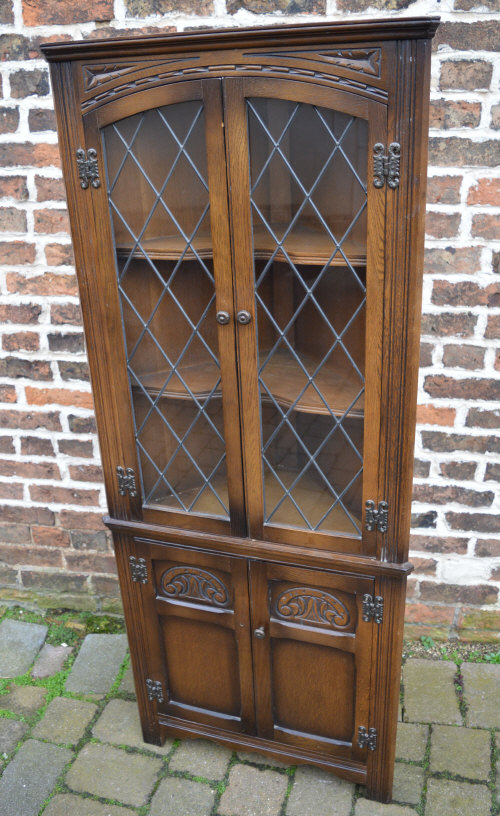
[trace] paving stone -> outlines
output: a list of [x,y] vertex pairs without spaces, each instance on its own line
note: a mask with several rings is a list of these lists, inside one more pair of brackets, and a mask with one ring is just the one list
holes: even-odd
[[486,786],[464,782],[457,782],[445,779],[432,779],[428,780],[426,816],[490,816],[491,808],[491,794]]
[[30,667],[44,642],[47,631],[47,626],[39,624],[29,623],[5,618],[0,624],[0,677],[9,678],[24,674]]
[[447,772],[457,775],[474,779],[488,780],[490,769],[490,735],[488,731],[458,727],[436,725],[433,729],[431,740],[430,768],[432,772]]
[[276,816],[280,813],[288,782],[288,776],[269,770],[261,771],[250,766],[234,765],[230,772],[227,788],[222,795],[219,805],[219,816]]
[[169,764],[169,769],[188,773],[194,776],[198,776],[213,780],[222,779],[225,775],[232,755],[232,751],[224,747],[208,741],[199,739],[185,739],[176,750]]
[[466,718],[467,725],[488,728],[500,728],[500,665],[464,663],[461,670],[464,681],[464,697],[468,708]]
[[19,741],[25,734],[29,727],[26,723],[11,719],[4,718],[0,718],[0,754],[7,753],[13,750]]
[[236,754],[241,760],[250,762],[255,764],[286,769],[286,768],[290,767],[290,763],[284,762],[268,756],[266,756],[257,752],[245,751],[240,751]]
[[64,663],[67,658],[72,653],[73,648],[69,646],[54,646],[45,642],[40,652],[31,673],[33,678],[37,679],[41,679],[52,676],[62,669]]
[[421,797],[424,780],[424,773],[422,768],[416,766],[398,762],[395,765],[393,791],[392,799],[398,802],[413,804],[419,804]]
[[355,816],[416,816],[416,811],[410,807],[391,804],[386,805],[365,799],[358,799],[356,803],[355,812]]
[[319,769],[305,766],[300,766],[295,773],[295,780],[288,800],[286,812],[287,816],[348,816],[351,812],[354,785],[339,779],[328,773]]
[[113,683],[124,659],[127,647],[127,640],[126,635],[90,634],[86,636],[66,683],[66,690],[77,693],[85,693],[106,694]]
[[172,777],[163,780],[153,798],[150,811],[150,816],[209,816],[213,808],[215,797],[215,793],[207,784],[194,782],[189,780]]
[[397,759],[404,759],[419,762],[423,761],[427,743],[429,726],[412,723],[405,723],[399,722],[397,728],[396,755]]
[[48,706],[43,718],[36,726],[33,731],[33,736],[53,742],[74,745],[83,737],[86,728],[97,710],[97,706],[90,702],[58,697],[52,700]]
[[72,759],[72,753],[68,749],[52,745],[41,743],[35,740],[28,740],[21,747],[11,762],[6,767],[0,780],[0,788],[1,816],[37,816],[43,803],[53,788],[64,767]]
[[463,724],[454,685],[454,678],[456,670],[455,664],[449,661],[434,661],[422,659],[407,660],[403,670],[405,717],[405,721],[426,723]]
[[135,816],[135,812],[127,808],[120,807],[101,804],[92,799],[87,799],[71,794],[58,794],[51,799],[48,806],[43,812],[43,816],[70,816]]
[[135,688],[133,674],[131,666],[126,669],[118,689],[121,692],[131,694],[135,696]]
[[33,715],[44,703],[47,693],[46,689],[33,686],[11,686],[11,690],[7,694],[0,696],[0,709],[6,709],[20,716],[29,717]]
[[162,763],[159,759],[128,753],[110,746],[88,743],[80,752],[66,776],[66,782],[69,788],[75,791],[91,793],[100,797],[116,800],[137,807],[145,805],[154,785]]
[[166,739],[163,746],[152,745],[144,742],[140,722],[137,703],[130,701],[115,699],[108,703],[93,729],[93,735],[103,742],[134,747],[160,754],[165,756],[172,749],[173,739]]
[[500,734],[497,734],[496,737],[497,764],[496,771],[496,780],[497,798],[497,802],[500,803]]

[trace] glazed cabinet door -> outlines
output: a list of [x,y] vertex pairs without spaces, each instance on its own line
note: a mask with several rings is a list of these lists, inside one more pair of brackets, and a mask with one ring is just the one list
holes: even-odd
[[[129,503],[121,512],[147,522],[236,534],[245,533],[234,337],[234,325],[231,319],[233,298],[220,79],[163,87],[135,94],[100,108],[86,118],[86,143],[97,146],[97,158],[104,175],[99,189],[92,189],[96,224],[101,236],[97,273],[105,287],[110,355],[100,360],[116,383],[115,401],[120,417],[119,433],[124,447],[123,461],[113,463],[121,468],[123,494]],[[135,473],[135,485],[131,488],[127,468]],[[115,427],[107,429],[106,436],[117,435]]]
[[366,763],[367,749],[357,747],[358,727],[368,728],[370,708],[371,657],[374,622],[363,621],[363,595],[373,593],[373,583],[371,579],[251,561],[252,620],[257,726],[258,736],[314,752],[334,760],[348,759]]
[[148,678],[157,690],[158,712],[174,724],[201,723],[226,730],[253,733],[254,712],[247,573],[247,560],[144,542],[136,539],[137,556],[145,559],[149,582],[141,587],[148,642],[147,647]]
[[356,94],[324,88],[320,84],[264,78],[225,80],[226,135],[230,170],[238,328],[247,506],[251,537],[369,555],[376,552],[376,534],[364,530],[363,511],[366,500],[378,501],[380,413],[380,382],[383,305],[385,190],[373,184],[373,144],[385,141],[387,125],[386,107]]

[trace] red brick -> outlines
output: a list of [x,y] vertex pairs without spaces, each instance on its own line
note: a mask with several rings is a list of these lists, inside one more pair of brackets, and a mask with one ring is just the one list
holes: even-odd
[[500,338],[500,315],[489,315],[487,325],[484,335],[485,338],[490,339],[496,339]]
[[92,416],[86,416],[68,415],[68,422],[70,429],[73,433],[92,434],[96,434],[96,427],[95,418]]
[[415,579],[412,575],[407,579],[406,596],[407,599],[412,599],[416,597],[416,593],[418,586],[418,579]]
[[492,105],[491,112],[491,129],[500,129],[500,104]]
[[424,314],[422,320],[422,335],[468,337],[473,335],[477,319],[473,314],[465,312],[459,313]]
[[17,400],[17,395],[16,391],[15,386],[11,385],[0,385],[0,402],[6,403],[15,403]]
[[494,539],[478,539],[475,548],[475,556],[482,557],[500,557],[500,541],[499,537]]
[[28,278],[19,273],[7,273],[7,291],[22,294],[47,295],[77,295],[77,290],[76,279],[74,275],[58,274],[48,272]]
[[48,234],[61,233],[69,233],[70,229],[68,214],[66,210],[51,209],[45,210],[36,210],[34,213],[34,228],[36,233]]
[[460,190],[463,179],[463,176],[454,176],[448,175],[446,176],[432,176],[428,179],[427,188],[427,201],[432,204],[460,204]]
[[469,205],[498,205],[500,201],[500,179],[490,178],[481,178],[469,189],[467,201]]
[[413,474],[415,478],[426,478],[429,476],[430,468],[430,462],[422,460],[416,459],[414,461]]
[[480,122],[481,110],[481,104],[478,102],[468,102],[461,100],[450,100],[441,99],[430,101],[430,127],[440,129],[448,129],[468,127],[469,128],[474,128],[478,126]]
[[82,321],[82,316],[80,307],[78,304],[68,303],[63,303],[51,306],[51,323],[58,325],[81,325]]
[[27,524],[9,523],[0,523],[0,542],[5,542],[11,544],[19,544],[30,543],[30,529]]
[[61,526],[69,530],[84,530],[101,532],[107,530],[102,520],[102,514],[97,514],[89,512],[85,513],[69,510],[62,510],[59,515]]
[[14,19],[12,3],[12,0],[4,0],[0,5],[0,23],[5,24],[13,23]]
[[0,210],[0,231],[7,232],[26,232],[27,227],[26,212],[13,207],[2,207]]
[[405,620],[413,623],[448,624],[452,624],[455,612],[454,608],[434,605],[428,605],[420,603],[412,603],[406,605]]
[[23,241],[0,241],[0,256],[4,264],[9,265],[23,265],[35,263],[35,248],[34,244],[30,244]]
[[83,506],[95,506],[99,504],[99,491],[95,490],[72,488],[58,487],[50,485],[31,485],[29,489],[31,498],[34,502],[47,503],[72,504],[79,504]]
[[428,431],[423,430],[421,433],[423,447],[426,449],[443,452],[451,452],[460,450],[465,451],[481,453],[500,453],[500,440],[497,435],[483,436],[456,434],[448,432]]
[[496,167],[500,160],[500,146],[497,140],[489,140],[477,142],[467,138],[457,137],[443,137],[439,136],[429,138],[429,165],[447,167],[478,166],[487,166]]
[[477,464],[476,462],[444,462],[440,464],[440,473],[444,476],[450,479],[470,481],[474,480]]
[[0,475],[7,477],[29,478],[38,479],[47,479],[58,480],[61,478],[59,469],[56,463],[48,462],[22,462],[4,459],[0,459]]
[[15,132],[17,130],[19,123],[19,111],[17,107],[14,108],[10,107],[0,108],[0,133],[2,134]]
[[[65,192],[63,180],[59,178],[48,178],[41,176],[36,176],[35,181],[38,201],[55,200],[65,201]],[[60,212],[56,210],[47,212]]]
[[431,424],[449,426],[453,426],[454,424],[456,413],[455,409],[441,407],[437,407],[432,405],[419,405],[417,408],[417,423],[424,424]]
[[0,547],[0,560],[11,565],[42,566],[63,568],[62,554],[60,550],[40,549],[28,546],[12,546],[4,545]]
[[39,546],[65,548],[70,546],[70,537],[68,531],[62,529],[58,527],[50,526],[32,526],[31,532],[32,534],[33,543]]
[[0,304],[0,323],[33,324],[38,322],[42,307],[38,304],[24,304],[20,305],[8,304]]
[[448,238],[456,236],[460,225],[461,217],[460,213],[447,213],[428,211],[426,214],[425,229],[426,234],[438,238]]
[[448,367],[457,367],[471,370],[480,369],[484,366],[484,361],[485,349],[480,347],[464,345],[460,346],[451,344],[444,347],[443,356],[443,364]]
[[52,380],[52,374],[49,363],[39,360],[32,360],[14,357],[7,357],[0,359],[0,376],[12,378],[26,378],[34,380]]
[[39,428],[43,428],[49,430],[62,431],[59,412],[36,412],[9,410],[0,411],[0,428],[17,428],[27,430],[34,430]]
[[56,130],[56,123],[55,112],[51,109],[41,108],[39,109],[33,109],[29,110],[28,119],[29,128],[31,132],[54,131]]
[[432,295],[432,302],[437,305],[468,306],[475,306],[484,305],[495,307],[500,306],[500,283],[494,283],[486,287],[482,287],[477,283],[470,281],[450,282],[446,280],[435,280]]
[[109,540],[110,533],[106,531],[95,532],[87,531],[71,531],[71,543],[74,549],[83,550],[93,550],[103,552],[109,552],[112,550],[111,543]]
[[440,81],[439,85],[441,89],[450,90],[467,90],[488,89],[490,85],[493,67],[492,63],[487,61],[479,60],[449,60],[442,62],[441,67]]
[[60,167],[60,156],[57,144],[35,143],[23,142],[25,143],[8,143],[4,142],[0,144],[0,166],[7,167],[23,166],[30,167],[48,167],[46,166]]
[[21,438],[21,455],[48,456],[54,456],[55,453],[52,441],[47,438],[31,436],[25,436]]
[[26,70],[22,69],[11,73],[10,78],[11,94],[12,98],[23,98],[34,95],[39,96],[47,96],[50,91],[48,73],[46,69],[36,68],[32,70]]
[[437,562],[433,559],[428,558],[412,557],[412,563],[414,567],[416,573],[420,574],[433,575],[436,573],[436,564]]
[[472,274],[480,270],[481,262],[481,252],[480,248],[474,247],[457,248],[450,246],[445,248],[430,248],[426,249],[424,259],[424,272],[428,274],[440,275],[447,274]]
[[55,521],[55,514],[46,508],[29,506],[17,506],[5,505],[0,507],[0,517],[6,522],[11,522],[17,525],[24,523],[29,524],[34,524],[53,525]]
[[34,351],[38,350],[40,345],[40,338],[38,333],[34,332],[18,332],[13,334],[4,334],[2,337],[2,346],[4,350],[9,351],[23,350]]
[[71,244],[47,244],[45,247],[45,255],[47,264],[51,266],[70,265],[74,265],[74,258],[72,246]]
[[[255,14],[270,14],[283,13],[287,14],[308,13],[325,15],[326,9],[326,0],[274,0],[228,0],[227,7],[227,12],[232,15],[242,10]],[[201,15],[213,13],[213,6],[211,0],[181,0],[181,8],[188,13]],[[163,8],[170,10],[176,8],[178,0],[173,5],[172,0],[152,0],[150,7]],[[338,0],[338,7],[341,11],[352,10],[352,0]],[[374,5],[375,0],[355,0],[355,7],[356,11],[362,10],[365,2],[370,5]],[[127,0],[128,4],[139,9],[142,0]],[[408,0],[399,0],[403,3]]]
[[500,533],[500,517],[498,514],[476,513],[460,513],[448,512],[446,515],[446,521],[452,529],[458,529],[466,531],[493,533]]
[[448,45],[451,49],[461,51],[477,51],[481,50],[498,51],[500,47],[498,25],[497,20],[470,22],[441,22],[432,43],[433,50],[437,51],[440,45]]
[[75,4],[70,0],[45,0],[43,4],[36,0],[22,0],[23,21],[26,26],[53,25],[109,21],[114,18],[113,0],[89,0],[85,3]]
[[76,552],[69,551],[65,553],[65,560],[68,569],[81,572],[104,573],[116,574],[116,561],[113,554],[98,554],[84,551]]
[[500,409],[492,410],[484,410],[477,408],[473,408],[468,411],[465,425],[469,427],[496,428],[500,428]]
[[494,365],[495,370],[500,370],[500,350],[497,350],[495,354],[495,358]]
[[93,405],[92,394],[88,392],[79,391],[62,388],[44,388],[44,389],[26,386],[26,399],[28,404],[37,405],[55,404],[75,406],[92,409]]
[[9,453],[7,454],[15,453],[15,449],[13,443],[13,437],[4,435],[0,435],[0,452],[3,453]]
[[[489,213],[481,213],[473,215],[472,222],[471,233],[473,237],[478,237],[490,240],[498,240],[500,233],[500,215]],[[500,297],[499,301],[498,306],[500,303]]]
[[420,348],[419,367],[428,367],[432,365],[432,358],[434,347],[431,343],[421,343]]
[[[126,28],[121,29],[108,26],[100,26],[83,35],[85,40],[103,40],[122,36],[131,37],[142,36],[150,34],[158,34],[158,27],[152,26],[146,26],[134,28]],[[162,34],[175,33],[177,30],[175,26],[162,26],[161,30]],[[187,26],[185,30],[191,30]]]
[[413,488],[413,499],[418,502],[431,503],[438,505],[442,505],[452,503],[458,503],[473,507],[486,506],[491,506],[494,500],[495,496],[492,491],[480,491],[453,485],[442,486],[434,484],[415,484]]
[[485,473],[484,480],[487,481],[491,480],[500,482],[500,463],[488,463],[486,469]]
[[10,481],[0,483],[0,497],[3,499],[7,499],[22,500],[24,497],[24,485],[20,483],[14,483]]
[[453,604],[457,603],[474,604],[478,605],[496,603],[498,596],[498,588],[487,585],[457,585],[437,583],[422,581],[420,585],[420,593],[423,601],[434,601]]
[[29,196],[26,179],[26,176],[4,176],[0,178],[0,198],[13,198],[17,200],[27,200]]
[[93,446],[91,441],[87,441],[72,439],[61,439],[58,443],[59,452],[62,454],[74,457],[87,458],[92,458],[94,454],[93,451]]
[[464,399],[479,400],[500,400],[500,380],[494,380],[478,378],[470,378],[456,379],[450,376],[440,375],[434,376],[430,375],[425,378],[424,385],[424,389],[431,397],[438,398]]
[[103,472],[101,467],[96,465],[75,465],[69,467],[70,478],[76,481],[92,481],[101,483],[103,480]]

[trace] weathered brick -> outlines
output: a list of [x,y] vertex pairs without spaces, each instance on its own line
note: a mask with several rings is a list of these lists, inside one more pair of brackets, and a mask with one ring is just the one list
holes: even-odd
[[[83,35],[85,40],[103,40],[122,36],[135,37],[151,34],[158,34],[158,28],[154,26],[148,26],[129,28],[116,28],[108,26],[100,26]],[[177,28],[174,26],[161,27],[162,34],[173,33],[177,32]],[[191,27],[187,26],[184,30],[193,30]]]
[[496,428],[500,427],[500,409],[488,410],[484,410],[477,408],[471,408],[468,412],[465,424],[469,427],[473,427]]
[[459,462],[453,461],[451,462],[444,462],[440,464],[440,471],[443,476],[450,479],[470,481],[474,480],[477,464],[474,462]]
[[[88,364],[85,362],[69,361],[58,361],[57,365],[62,379],[67,381],[76,380],[89,382],[89,375]],[[92,407],[92,404],[85,406],[88,407]]]
[[93,403],[91,392],[78,391],[61,388],[37,388],[30,386],[26,386],[26,399],[28,404],[37,405],[43,405],[54,404],[76,406],[87,408],[93,408]]
[[4,107],[0,109],[0,133],[2,134],[15,132],[17,130],[19,122],[19,111],[17,107]]
[[37,360],[31,360],[14,357],[7,357],[0,360],[0,376],[12,378],[26,378],[34,380],[48,380],[52,379],[52,373],[48,362]]
[[[39,176],[35,176],[35,182],[38,201],[52,200],[61,201],[65,201],[65,193],[63,180],[60,178],[54,178]],[[40,214],[52,212],[53,213],[64,213],[67,211],[57,210],[40,210],[35,212],[35,217]]]
[[458,503],[474,507],[489,506],[494,502],[495,494],[491,491],[479,491],[452,485],[442,486],[434,484],[415,484],[413,488],[413,500],[422,502],[438,504]]
[[462,513],[448,512],[446,515],[446,520],[451,529],[479,532],[494,533],[500,532],[500,517],[498,514],[478,513]]
[[[325,0],[228,0],[227,7],[228,14],[236,14],[241,8],[255,14],[274,14],[272,13],[291,14],[303,13],[312,14],[324,14],[326,11],[326,4]],[[348,4],[349,0],[339,0],[339,8],[343,8],[343,4]],[[362,4],[362,0],[356,0],[356,2]],[[191,5],[192,0],[189,0],[189,5]],[[375,4],[377,0],[372,0]]]
[[489,585],[458,585],[438,583],[434,583],[422,581],[420,587],[421,599],[424,601],[435,601],[441,603],[459,603],[479,605],[495,603],[498,596],[498,589]]
[[437,562],[433,559],[427,558],[423,558],[414,556],[412,559],[412,563],[414,567],[415,573],[421,574],[432,575],[436,574],[436,566]]
[[7,291],[22,294],[47,295],[77,295],[76,279],[74,275],[62,274],[56,274],[47,272],[41,275],[37,275],[29,278],[19,273],[7,273]]
[[94,585],[96,592],[100,595],[116,598],[120,598],[120,590],[118,580],[117,578],[109,577],[105,577],[101,575],[92,575],[92,584]]
[[27,200],[29,196],[27,184],[26,176],[0,176],[0,198],[13,198],[17,200]]
[[0,166],[7,167],[24,166],[45,167],[47,166],[60,167],[60,156],[57,144],[35,143],[26,142],[22,143],[8,143],[4,142],[0,144]]
[[25,70],[24,69],[14,72],[10,75],[11,95],[14,98],[22,98],[33,95],[42,96],[48,95],[50,90],[49,85],[48,73],[46,69],[41,69]]
[[24,523],[27,524],[36,524],[53,525],[55,521],[55,514],[51,511],[42,507],[5,505],[0,507],[0,517],[6,522],[11,522],[17,525]]
[[489,315],[487,325],[484,335],[486,339],[496,339],[500,338],[500,315]]
[[34,430],[40,428],[44,428],[48,430],[54,430],[58,431],[62,430],[60,420],[60,416],[58,412],[31,412],[11,410],[0,411],[0,428],[18,428],[26,430]]
[[0,560],[10,565],[36,566],[61,568],[64,566],[60,550],[52,550],[48,548],[44,548],[40,549],[24,545],[22,546],[11,546],[10,544],[0,546]]
[[88,458],[93,458],[93,446],[91,441],[87,441],[72,439],[62,439],[58,441],[59,453],[73,457]]
[[44,234],[65,233],[69,233],[70,228],[68,214],[66,209],[48,209],[46,210],[36,210],[34,213],[34,226],[35,232]]
[[467,306],[488,305],[486,306],[496,307],[500,305],[500,284],[496,283],[483,287],[472,281],[449,282],[448,280],[435,280],[432,295],[432,303],[438,305]]
[[26,212],[13,207],[2,207],[0,210],[0,231],[7,232],[25,232],[27,228]]
[[435,528],[437,524],[437,512],[433,510],[419,513],[417,512],[411,514],[411,528]]
[[461,218],[460,213],[444,213],[427,210],[425,225],[425,231],[427,235],[438,238],[449,238],[456,235],[460,226]]
[[59,513],[61,526],[72,531],[76,530],[97,532],[106,531],[107,528],[103,525],[102,515],[90,512],[80,512],[69,510],[63,510]]
[[101,467],[97,465],[73,465],[69,467],[70,478],[76,481],[86,481],[103,482],[103,472]]
[[448,45],[451,49],[461,51],[478,51],[485,50],[496,51],[500,50],[500,39],[497,20],[469,22],[442,22],[439,27],[432,42],[433,51],[437,51],[440,45]]
[[16,452],[13,443],[13,437],[1,435],[0,438],[0,453],[6,453],[10,454]]
[[424,389],[431,397],[440,398],[483,400],[500,400],[500,380],[476,378],[470,378],[456,379],[452,377],[444,375],[428,375],[424,381]]
[[431,405],[417,405],[417,423],[422,424],[431,424],[447,426],[453,426],[455,419],[456,413],[455,409],[435,406]]
[[500,251],[493,251],[492,256],[491,271],[496,274],[500,274]]
[[3,263],[7,265],[21,265],[32,264],[35,260],[35,248],[34,244],[27,243],[23,241],[0,241],[0,256],[3,260]]
[[430,101],[430,127],[442,129],[464,128],[462,127],[474,128],[478,126],[480,122],[481,110],[481,104],[478,102],[468,102],[461,100],[449,100],[441,99]]
[[458,313],[424,314],[422,320],[422,335],[448,336],[469,337],[473,335],[477,320],[476,316],[468,312]]
[[460,190],[463,179],[463,176],[446,175],[448,176],[432,176],[428,178],[427,187],[427,202],[437,204],[460,204]]
[[31,543],[30,538],[30,529],[28,525],[15,523],[0,523],[0,542],[3,542],[11,544],[27,544]]
[[4,24],[8,24],[14,21],[13,9],[12,4],[12,0],[4,0],[0,5],[0,23]]
[[91,416],[84,417],[75,415],[68,415],[68,421],[70,429],[73,433],[93,434],[96,433],[96,427],[95,418]]
[[429,165],[434,166],[452,167],[475,166],[489,166],[494,167],[500,162],[500,146],[497,141],[491,140],[476,142],[467,138],[449,136],[445,138],[439,136],[429,138]]
[[23,21],[26,26],[72,24],[90,22],[100,22],[112,20],[114,16],[113,5],[113,0],[93,0],[89,2],[75,5],[69,0],[47,0],[41,5],[38,0],[22,0]]
[[425,478],[429,475],[430,469],[430,462],[418,459],[414,459],[414,466],[413,473],[414,477],[419,478]]
[[467,90],[488,89],[490,86],[493,67],[492,63],[484,60],[476,59],[478,60],[449,60],[442,62],[441,66],[440,81],[439,85],[442,90]]
[[9,499],[22,500],[24,497],[24,485],[21,483],[15,483],[10,481],[0,483],[0,497],[3,499]]
[[52,131],[56,131],[56,122],[55,113],[52,109],[39,108],[29,110],[28,118],[29,128],[31,132]]
[[58,527],[52,526],[37,526],[33,525],[31,531],[33,543],[39,546],[65,548],[70,546],[70,536],[68,531]]
[[4,334],[2,337],[2,348],[7,351],[15,351],[22,350],[35,351],[39,349],[40,345],[40,338],[38,333],[34,332],[17,332],[12,334]]
[[111,550],[107,532],[71,531],[70,535],[72,547],[75,549],[84,550],[88,549],[103,552],[107,552]]
[[496,463],[488,463],[486,468],[485,475],[485,481],[500,481],[500,465]]
[[500,439],[496,436],[476,436],[446,433],[435,431],[421,431],[422,444],[425,449],[446,452],[456,451],[460,450],[481,453],[496,452],[500,452]]
[[432,358],[434,347],[431,343],[421,343],[420,350],[420,354],[419,363],[420,367],[427,367],[432,365]]
[[500,104],[492,105],[491,112],[491,121],[490,125],[492,129],[500,129]]
[[83,352],[85,348],[84,341],[84,335],[80,332],[72,332],[74,333],[58,334],[49,334],[47,337],[50,351],[63,352],[79,353]]
[[31,498],[34,501],[42,503],[77,504],[84,506],[99,506],[99,492],[96,490],[72,488],[58,487],[50,485],[31,485],[29,489]]
[[410,538],[410,546],[412,550],[428,552],[450,553],[457,554],[466,554],[468,538],[449,537],[445,538],[437,536],[429,536],[412,534]]
[[449,344],[444,347],[443,356],[443,364],[448,367],[455,367],[468,369],[472,370],[477,369],[481,369],[484,365],[484,361],[485,349],[477,346],[462,345],[462,346]]
[[66,593],[81,592],[84,590],[87,576],[75,573],[57,573],[39,572],[31,570],[21,570],[21,577],[22,585],[29,588],[38,589],[48,589]]
[[467,202],[470,205],[497,205],[500,200],[500,179],[490,178],[480,178],[470,188],[468,193]]
[[126,0],[126,8],[127,16],[134,17],[145,17],[154,14],[164,14],[172,12],[182,12],[195,15],[205,15],[213,13],[213,4],[212,0]]
[[[490,240],[498,240],[498,236],[500,235],[500,216],[492,213],[478,213],[473,215],[471,229],[471,233],[473,237],[483,238]],[[500,305],[500,296],[497,301],[496,306]]]
[[482,557],[500,557],[500,538],[492,539],[478,539],[475,548],[475,556]]
[[31,41],[27,38],[18,34],[6,34],[0,36],[0,61],[5,61],[28,60],[33,56],[33,53]]
[[23,436],[21,439],[21,454],[25,455],[46,456],[54,456],[55,453],[52,441],[48,438],[32,436]]
[[486,9],[493,11],[498,11],[498,4],[497,0],[455,0],[453,9],[467,11],[477,11],[482,12]]
[[65,555],[65,561],[68,569],[84,572],[112,574],[116,573],[116,561],[113,554],[104,554],[88,553],[84,551],[76,552],[68,551]]
[[431,605],[419,603],[407,603],[405,610],[405,621],[414,623],[449,624],[453,622],[455,612],[454,608],[441,606]]
[[382,10],[398,10],[410,7],[415,0],[337,0],[338,8],[344,11],[360,12],[370,8],[376,8]]
[[[72,265],[74,264],[74,259],[72,245],[70,244],[47,244],[45,247],[45,255],[47,263],[51,266]],[[68,304],[72,306],[75,304]]]
[[19,305],[9,304],[0,304],[0,322],[3,323],[30,324],[38,323],[42,308],[39,304],[23,304]]
[[34,479],[49,479],[58,480],[61,478],[59,469],[56,463],[48,462],[23,462],[5,459],[0,459],[0,474],[6,477],[33,478]]
[[67,303],[62,303],[51,306],[51,321],[53,324],[60,325],[66,324],[71,325],[81,325],[82,319],[81,310],[79,304]]
[[16,391],[15,386],[11,385],[0,385],[0,402],[16,403],[17,399],[17,395]]

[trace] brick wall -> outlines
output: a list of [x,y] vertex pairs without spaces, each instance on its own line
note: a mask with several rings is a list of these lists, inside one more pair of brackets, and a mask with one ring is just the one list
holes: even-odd
[[434,624],[442,631],[496,626],[500,620],[500,423],[499,152],[500,104],[494,93],[500,77],[497,0],[243,0],[65,0],[0,0],[0,320],[1,324],[0,373],[0,577],[3,598],[50,605],[106,609],[118,608],[114,561],[100,517],[105,507],[96,437],[47,69],[38,49],[41,40],[99,38],[122,33],[177,30],[206,25],[223,26],[357,16],[441,13],[443,22],[435,39],[432,78],[427,244],[412,551],[416,570],[409,583],[408,622],[418,634],[423,624]]

